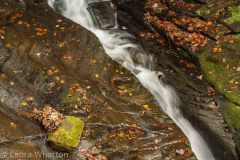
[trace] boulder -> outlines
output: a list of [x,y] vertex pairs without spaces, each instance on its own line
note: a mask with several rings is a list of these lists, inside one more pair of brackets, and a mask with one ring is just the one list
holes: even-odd
[[113,28],[118,24],[115,24],[116,20],[115,21],[116,15],[115,17],[113,6],[111,6],[111,2],[107,2],[107,1],[105,2],[98,2],[89,4],[89,8],[88,9],[92,15],[93,15],[95,24],[102,29],[106,29]]
[[84,126],[84,122],[79,118],[71,116],[67,116],[63,121],[61,125],[57,130],[53,132],[48,134],[48,140],[52,145],[53,143],[54,148],[56,148],[60,150],[65,150],[69,151],[77,147],[78,147],[79,143],[83,130]]

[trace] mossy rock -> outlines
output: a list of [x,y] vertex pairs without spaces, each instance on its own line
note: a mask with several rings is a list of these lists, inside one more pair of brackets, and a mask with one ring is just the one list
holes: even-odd
[[[74,105],[78,105],[82,106],[84,104],[84,100],[83,102],[82,97],[80,93],[76,92],[73,93],[71,90],[68,94],[64,95],[63,100],[62,98],[62,103],[65,104],[69,104],[67,105],[71,104]],[[72,96],[69,96],[70,93]]]
[[226,121],[230,127],[234,129],[236,131],[235,135],[235,139],[236,145],[239,153],[240,155],[240,106],[238,106],[232,103],[227,103],[225,108],[224,110]]
[[196,14],[200,16],[205,16],[209,15],[214,12],[215,8],[209,8],[206,6],[205,6],[201,8],[196,11]]
[[[202,5],[202,7],[197,10],[196,13],[197,15],[205,17],[209,17],[216,18],[216,16],[219,10],[222,10],[220,9],[225,8],[229,6],[233,6],[237,4],[236,3],[234,0],[227,0],[229,1],[223,0],[215,0],[210,3],[205,4],[207,5]],[[220,14],[218,18],[222,17],[221,16]]]
[[68,90],[64,94],[62,98],[62,103],[65,105],[69,106],[73,106],[78,105],[76,106],[81,107],[87,104],[88,102],[86,91],[84,90],[76,83],[77,84],[72,84]]
[[[240,105],[240,73],[239,69],[240,65],[240,57],[239,53],[240,45],[240,36],[238,35],[236,36],[228,36],[223,39],[220,44],[218,44],[209,49],[209,48],[202,52],[198,57],[200,65],[202,69],[207,80],[211,82],[215,88],[217,90],[221,93],[231,102]],[[212,48],[220,48],[221,52],[214,53]]]
[[225,109],[226,120],[228,124],[238,132],[240,133],[240,106],[238,106],[232,103],[228,103],[226,108]]
[[235,23],[240,22],[240,6],[231,6],[233,7],[229,7],[229,10],[228,8],[230,15],[225,21],[226,23],[230,25]]
[[79,143],[83,130],[84,126],[84,122],[79,118],[71,116],[69,116],[64,119],[61,125],[55,132],[51,133],[48,134],[48,140],[52,145],[53,143],[53,147],[59,150],[70,151],[78,147]]
[[227,19],[225,19],[225,23],[229,25],[235,32],[239,32],[240,30],[240,5],[236,5],[234,6],[230,6],[228,9],[229,15]]

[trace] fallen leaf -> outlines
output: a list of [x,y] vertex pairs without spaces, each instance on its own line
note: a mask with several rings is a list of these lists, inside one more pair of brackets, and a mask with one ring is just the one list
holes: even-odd
[[60,48],[63,48],[65,46],[65,42],[61,42],[59,45]]
[[149,105],[146,104],[142,106],[145,108],[143,109],[148,110],[149,109]]
[[64,84],[66,82],[64,80],[60,80],[60,84]]
[[17,126],[17,124],[12,122],[10,124],[11,129],[12,128],[16,128]]
[[208,93],[211,94],[215,92],[215,89],[209,86],[207,88]]
[[20,105],[21,106],[26,107],[24,106],[28,106],[28,103],[24,102],[21,102]]
[[177,153],[181,155],[182,155],[186,152],[182,149],[177,149],[176,152]]
[[203,75],[199,75],[201,76],[197,76],[197,79],[202,80],[203,79]]
[[216,102],[213,101],[208,104],[209,108],[213,109],[214,110],[218,108],[219,107],[216,103]]
[[154,142],[155,145],[159,143],[160,141],[161,143],[161,140],[155,139]]
[[15,84],[12,80],[10,83],[10,86],[14,86]]
[[27,101],[32,102],[34,99],[34,97],[29,97],[28,96]]
[[240,72],[240,68],[239,66],[236,70],[239,72]]
[[135,124],[130,125],[135,128],[138,126]]

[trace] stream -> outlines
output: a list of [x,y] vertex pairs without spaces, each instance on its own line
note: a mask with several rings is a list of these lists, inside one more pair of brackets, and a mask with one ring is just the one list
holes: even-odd
[[54,8],[57,7],[61,12],[64,16],[79,24],[85,28],[89,30],[96,35],[102,44],[108,56],[128,70],[133,74],[134,74],[144,87],[148,89],[155,98],[164,112],[172,119],[185,134],[191,143],[191,147],[194,153],[199,160],[211,160],[215,159],[205,141],[198,132],[191,124],[188,120],[184,118],[178,107],[181,101],[175,91],[172,87],[164,83],[164,74],[160,71],[154,70],[154,65],[153,56],[149,53],[138,43],[132,41],[135,37],[128,33],[127,31],[118,29],[117,26],[111,29],[107,30],[103,30],[99,28],[95,25],[92,17],[88,10],[88,5],[89,1],[85,0],[57,1],[53,0],[49,0],[49,5]]

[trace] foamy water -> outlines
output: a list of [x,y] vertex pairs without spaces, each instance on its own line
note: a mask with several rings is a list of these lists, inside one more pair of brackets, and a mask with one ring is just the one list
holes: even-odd
[[92,19],[91,15],[87,9],[88,3],[93,2],[89,0],[49,0],[49,5],[54,8],[57,5],[64,4],[64,8],[61,9],[61,13],[66,17],[79,24],[94,33],[98,38],[102,44],[108,56],[123,66],[130,71],[136,76],[143,86],[149,90],[158,102],[161,107],[168,115],[178,126],[182,130],[189,140],[191,145],[192,150],[196,156],[200,160],[213,160],[215,159],[205,141],[202,137],[186,118],[185,119],[180,111],[179,106],[180,101],[174,89],[170,86],[164,83],[159,77],[159,76],[164,74],[160,72],[152,70],[153,58],[149,53],[147,53],[141,45],[137,43],[134,43],[130,40],[134,37],[126,31],[114,29],[115,30],[102,30],[95,26]]

